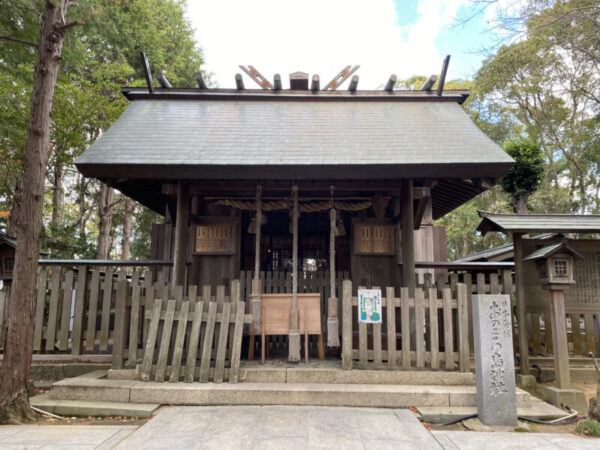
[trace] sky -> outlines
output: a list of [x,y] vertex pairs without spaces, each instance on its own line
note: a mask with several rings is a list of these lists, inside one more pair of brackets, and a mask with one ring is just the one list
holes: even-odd
[[[252,65],[271,81],[275,73],[281,74],[284,89],[288,87],[288,75],[296,70],[319,75],[323,86],[347,65],[359,65],[359,89],[375,89],[383,86],[391,74],[396,74],[400,80],[415,75],[439,74],[443,59],[448,54],[452,55],[447,79],[460,79],[471,78],[480,66],[484,57],[480,49],[491,44],[494,38],[489,29],[487,15],[480,15],[463,25],[456,24],[460,19],[471,16],[475,7],[470,0],[306,0],[302,2],[285,0],[187,0],[187,15],[194,29],[197,42],[203,50],[206,70],[212,74],[212,80],[220,87],[235,87],[235,73],[242,73],[238,65]],[[244,74],[246,87],[259,87]]]

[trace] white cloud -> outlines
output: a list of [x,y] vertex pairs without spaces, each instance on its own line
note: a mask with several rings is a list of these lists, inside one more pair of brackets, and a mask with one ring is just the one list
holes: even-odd
[[[362,66],[357,73],[360,77],[359,88],[372,90],[385,83],[390,74],[395,73],[401,79],[416,74],[439,73],[443,56],[438,51],[435,44],[436,37],[450,26],[461,4],[465,4],[469,0],[421,0],[418,9],[418,19],[414,24],[399,26],[394,0],[306,0],[302,3],[284,0],[188,0],[188,16],[196,32],[197,41],[204,51],[207,70],[214,73],[214,80],[222,87],[234,87],[234,74],[240,72],[238,64],[252,64],[271,81],[275,73],[281,74],[285,89],[288,84],[288,74],[297,70],[320,75],[322,86],[337,74],[339,70],[349,64]],[[246,86],[257,87],[244,74]],[[452,77],[452,63],[448,76]]]

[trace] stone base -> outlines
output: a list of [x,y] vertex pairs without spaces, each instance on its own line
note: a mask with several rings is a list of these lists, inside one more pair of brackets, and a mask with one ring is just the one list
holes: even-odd
[[537,385],[536,378],[532,375],[527,375],[517,374],[516,377],[516,383],[518,386],[525,387],[533,387]]
[[582,391],[575,389],[562,389],[552,386],[548,387],[545,387],[543,393],[544,401],[560,407],[561,403],[566,405],[575,410],[581,415],[587,415],[588,407],[585,395]]

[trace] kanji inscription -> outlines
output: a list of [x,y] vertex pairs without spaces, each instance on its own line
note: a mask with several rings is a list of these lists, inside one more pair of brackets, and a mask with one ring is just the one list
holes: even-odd
[[355,254],[387,255],[394,254],[396,249],[395,229],[395,225],[384,225],[358,224],[355,227]]
[[227,255],[235,253],[234,240],[234,225],[230,224],[220,224],[218,225],[197,225],[195,229],[195,236],[194,251],[198,254],[210,254],[215,255],[220,254]]

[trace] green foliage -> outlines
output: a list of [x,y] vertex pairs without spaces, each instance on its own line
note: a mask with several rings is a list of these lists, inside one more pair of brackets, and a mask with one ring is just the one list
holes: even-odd
[[[93,257],[96,237],[98,233],[95,198],[99,187],[98,181],[80,179],[72,161],[119,117],[128,104],[119,91],[124,85],[145,85],[140,59],[140,50],[147,54],[154,74],[164,71],[174,86],[195,86],[195,73],[201,71],[202,53],[194,41],[192,28],[185,18],[185,2],[181,0],[83,0],[69,9],[69,19],[83,21],[84,25],[71,28],[62,50],[62,61],[55,93],[51,134],[51,151],[47,173],[48,189],[45,199],[45,214],[42,246],[50,251],[52,257]],[[27,135],[27,125],[36,51],[33,47],[0,39],[0,210],[10,210],[20,176]],[[41,13],[44,5],[43,0],[0,0],[0,33],[35,43],[39,40]],[[151,221],[148,214],[135,213],[133,255],[149,256]],[[64,205],[56,205],[52,193],[60,188],[56,184],[56,171],[64,181]],[[119,249],[122,216],[117,215],[113,224],[113,249]],[[50,218],[58,207],[62,219],[59,226],[52,225]],[[121,194],[116,194],[117,203]]]
[[577,425],[575,429],[575,433],[581,435],[597,437],[600,437],[600,422],[593,420],[584,420]]
[[516,163],[500,181],[503,191],[512,196],[515,203],[522,194],[531,194],[539,188],[544,174],[544,163],[543,154],[540,148],[534,142],[523,140],[518,141],[508,141],[503,145],[503,149],[514,159]]
[[134,259],[150,259],[151,255],[151,240],[152,224],[157,221],[157,214],[145,207],[138,205],[134,211],[133,232],[131,250],[131,257]]
[[51,225],[42,229],[42,240],[46,245],[42,245],[42,248],[49,251],[49,258],[64,259],[78,258],[85,259],[92,259],[96,257],[96,251],[94,243],[89,241],[88,236],[79,234],[76,224],[66,224],[59,227],[55,227]]
[[448,259],[453,260],[464,257],[472,253],[488,249],[506,243],[506,236],[496,233],[488,233],[484,238],[476,229],[481,220],[477,213],[479,210],[506,213],[511,211],[509,197],[498,188],[494,187],[473,199],[442,218],[436,221],[436,225],[442,226],[446,228]]

